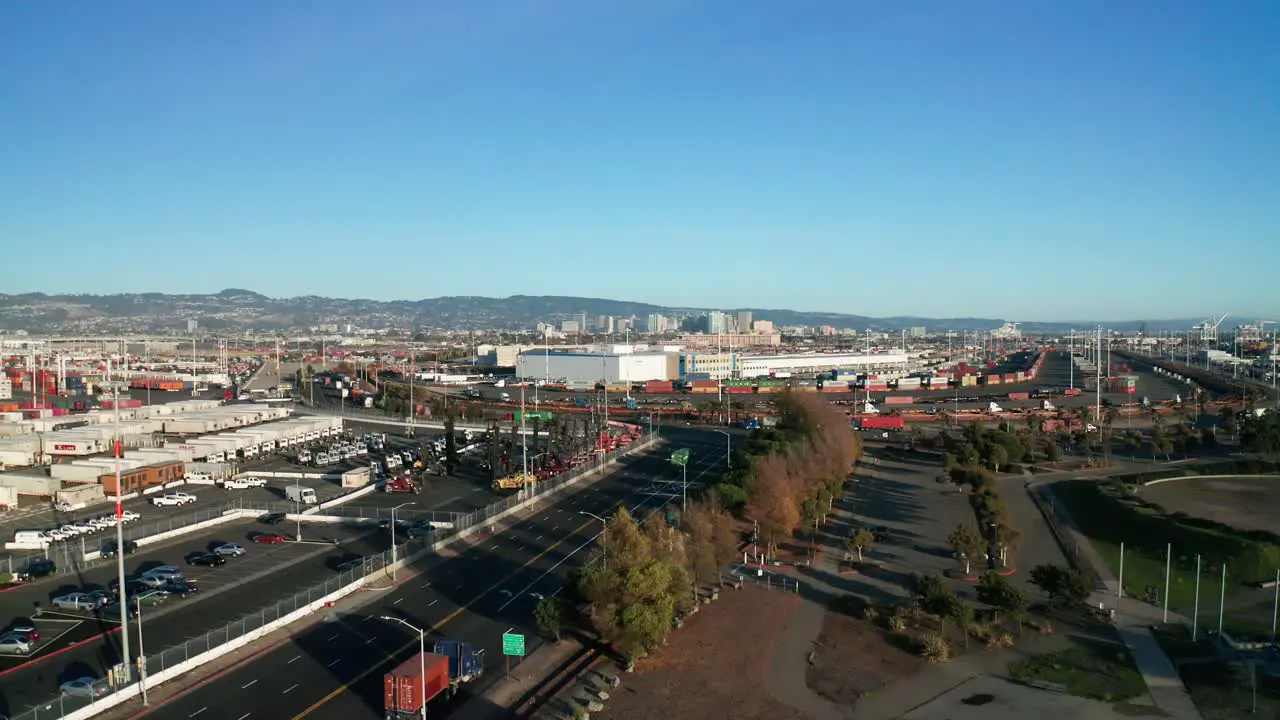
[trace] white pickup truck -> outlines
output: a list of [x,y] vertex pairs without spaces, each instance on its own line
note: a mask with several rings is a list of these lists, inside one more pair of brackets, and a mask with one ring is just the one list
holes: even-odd
[[182,493],[172,493],[152,498],[152,504],[159,507],[170,506],[179,506],[196,502],[197,498],[193,495]]

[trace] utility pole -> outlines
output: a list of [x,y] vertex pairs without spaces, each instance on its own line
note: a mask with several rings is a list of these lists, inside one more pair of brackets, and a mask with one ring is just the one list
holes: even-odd
[[1097,329],[1097,344],[1094,357],[1096,374],[1095,403],[1095,423],[1100,425],[1101,421],[1101,354],[1102,330],[1100,326]]

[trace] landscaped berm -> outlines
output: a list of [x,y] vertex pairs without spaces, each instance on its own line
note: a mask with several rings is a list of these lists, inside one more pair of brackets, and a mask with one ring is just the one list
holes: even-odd
[[705,607],[669,638],[669,644],[654,655],[638,660],[634,673],[628,674],[602,711],[591,717],[615,720],[715,720],[728,717],[737,720],[801,720],[805,717],[770,698],[770,669],[775,649],[800,598],[796,594],[747,586],[739,590],[724,590],[717,601]]

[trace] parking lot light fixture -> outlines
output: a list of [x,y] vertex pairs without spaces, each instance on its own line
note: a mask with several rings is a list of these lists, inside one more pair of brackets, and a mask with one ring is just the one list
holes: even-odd
[[410,501],[391,508],[391,527],[390,525],[391,537],[392,563],[391,570],[393,584],[396,579],[397,565],[398,559],[397,555],[396,534],[396,511],[403,507],[415,505],[417,503]]
[[579,511],[578,514],[592,518],[601,522],[602,526],[602,531],[600,535],[603,555],[604,568],[607,570],[607,527],[608,519],[586,511]]

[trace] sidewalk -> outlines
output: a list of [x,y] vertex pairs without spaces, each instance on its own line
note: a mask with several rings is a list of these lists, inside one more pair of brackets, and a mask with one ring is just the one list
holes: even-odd
[[[1142,675],[1153,700],[1159,709],[1180,720],[1200,720],[1201,716],[1174,666],[1154,637],[1150,628],[1162,622],[1162,610],[1130,597],[1119,597],[1119,583],[1087,537],[1079,532],[1066,509],[1061,503],[1054,503],[1051,515],[1056,515],[1064,525],[1058,529],[1074,544],[1075,549],[1098,575],[1102,588],[1090,595],[1089,602],[1093,606],[1115,609],[1115,628],[1129,650],[1138,669]],[[1042,502],[1048,502],[1048,483],[1035,483],[1027,485],[1027,491],[1040,497]],[[1186,618],[1170,613],[1175,620],[1188,623]]]

